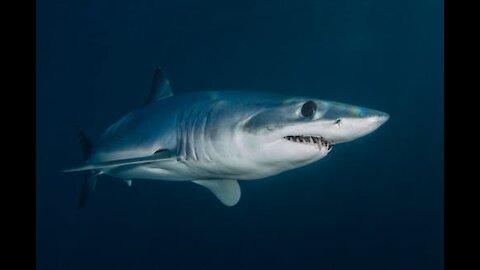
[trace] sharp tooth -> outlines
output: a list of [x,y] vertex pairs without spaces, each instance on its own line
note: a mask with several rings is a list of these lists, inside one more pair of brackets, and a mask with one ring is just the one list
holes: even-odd
[[301,142],[305,142],[304,141],[302,137],[299,137],[299,141]]
[[312,139],[314,143],[318,143],[318,138],[314,137],[312,137]]
[[310,137],[306,137],[306,140],[309,144],[311,142]]

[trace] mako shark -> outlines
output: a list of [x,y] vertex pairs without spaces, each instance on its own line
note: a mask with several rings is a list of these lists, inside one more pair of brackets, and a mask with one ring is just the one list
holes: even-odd
[[234,206],[242,196],[238,180],[248,180],[261,179],[310,164],[328,155],[334,145],[354,140],[370,133],[390,119],[388,114],[380,111],[341,103],[304,97],[289,97],[266,93],[242,91],[218,91],[196,92],[173,96],[169,81],[161,68],[156,68],[149,96],[141,107],[134,110],[107,128],[96,144],[92,145],[80,129],[79,136],[86,164],[64,172],[84,171],[85,175],[82,185],[78,206],[83,207],[96,184],[98,176],[104,174],[123,179],[130,187],[132,179],[144,179],[182,181],[189,181],[207,188],[226,206]]

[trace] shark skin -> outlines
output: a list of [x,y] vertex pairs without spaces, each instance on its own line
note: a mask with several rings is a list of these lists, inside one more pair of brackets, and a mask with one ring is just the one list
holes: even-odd
[[388,114],[380,111],[342,103],[306,97],[293,97],[250,91],[216,91],[196,92],[179,95],[173,95],[167,78],[162,70],[157,68],[150,93],[144,105],[134,110],[107,128],[96,144],[89,143],[83,133],[80,136],[86,160],[83,166],[67,170],[65,172],[82,171],[86,172],[85,188],[82,192],[82,206],[93,189],[97,176],[103,174],[119,178],[131,186],[131,179],[142,179],[180,181],[189,181],[208,188],[224,205],[233,206],[238,202],[241,196],[238,180],[253,180],[268,177],[313,163],[327,156],[336,144],[348,142],[369,134],[386,122],[389,118]]

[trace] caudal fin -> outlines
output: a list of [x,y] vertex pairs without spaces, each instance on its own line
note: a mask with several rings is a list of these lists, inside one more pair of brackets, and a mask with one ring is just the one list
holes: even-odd
[[[78,202],[77,206],[80,208],[84,207],[88,199],[93,192],[96,185],[97,179],[97,173],[95,170],[83,171],[83,176],[80,193],[78,198]],[[80,127],[77,127],[77,131],[79,140],[83,153],[84,159],[88,159],[91,153],[92,145],[90,141],[84,133]]]
[[84,158],[84,159],[88,159],[89,156],[91,152],[92,146],[91,142],[90,141],[85,134],[83,130],[79,127],[77,127],[77,133],[78,137],[82,150]]
[[78,199],[77,207],[79,208],[83,208],[91,194],[92,194],[95,187],[96,186],[97,178],[96,172],[92,171],[87,171],[83,172],[84,175],[82,180],[80,193]]

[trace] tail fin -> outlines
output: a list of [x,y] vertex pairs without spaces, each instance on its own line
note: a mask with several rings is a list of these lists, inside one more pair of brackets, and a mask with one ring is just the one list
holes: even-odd
[[[97,172],[94,170],[90,170],[82,173],[84,174],[81,185],[81,188],[78,200],[78,205],[77,203],[78,208],[83,208],[94,189],[96,185],[97,179]],[[88,159],[91,153],[92,145],[90,141],[86,136],[81,128],[77,126],[77,131],[84,158],[84,159]]]
[[96,185],[97,180],[97,176],[95,171],[86,171],[82,173],[84,174],[84,175],[82,180],[80,194],[79,194],[77,207],[82,209],[85,205],[88,199],[93,192],[94,189]]
[[77,133],[82,150],[84,157],[84,159],[88,159],[89,156],[91,152],[92,146],[91,142],[90,141],[86,136],[84,133],[84,131],[79,127],[77,127]]

